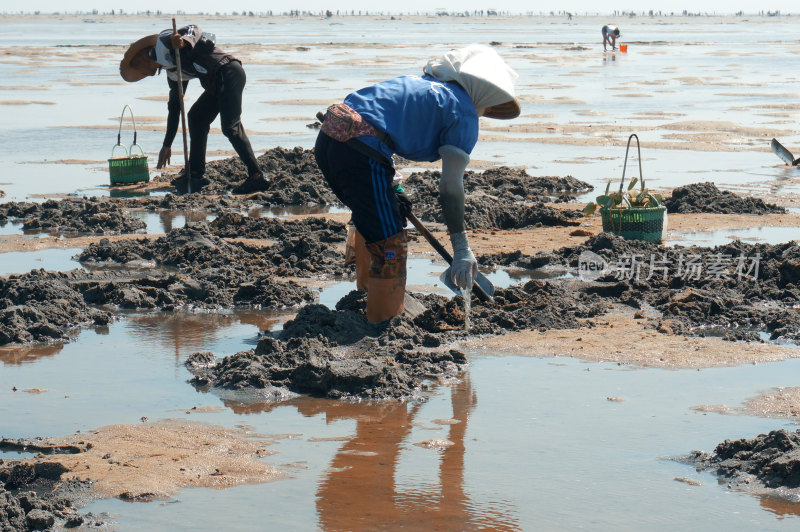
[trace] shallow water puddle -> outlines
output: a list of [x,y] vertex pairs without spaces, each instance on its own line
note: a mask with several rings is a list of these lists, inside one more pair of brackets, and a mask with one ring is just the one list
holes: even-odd
[[82,248],[68,248],[64,249],[47,249],[28,252],[9,252],[0,254],[0,275],[18,274],[30,272],[30,270],[43,268],[49,271],[65,271],[81,267],[80,263],[73,260],[73,257],[81,252]]
[[184,227],[187,223],[198,222],[209,222],[216,218],[215,216],[203,211],[177,211],[164,210],[157,212],[151,212],[131,211],[129,215],[143,220],[146,224],[146,234],[165,234],[175,229]]
[[[217,217],[213,214],[203,211],[180,211],[162,210],[157,212],[130,211],[130,215],[145,221],[147,234],[164,234],[174,229],[184,227],[186,223],[201,222],[210,223]],[[346,209],[326,206],[301,206],[269,207],[265,206],[253,208],[243,214],[253,218],[285,218],[300,215],[316,215],[330,213],[339,213],[350,212]],[[0,235],[4,234],[0,227]]]
[[[795,529],[796,503],[765,504],[764,499],[726,491],[713,476],[663,458],[681,455],[695,449],[711,450],[722,439],[750,436],[789,424],[779,420],[696,412],[691,407],[708,404],[737,404],[765,389],[794,383],[800,360],[730,368],[668,371],[583,362],[573,359],[475,355],[462,382],[440,388],[427,402],[407,404],[370,404],[299,398],[283,403],[244,403],[197,391],[185,381],[191,376],[182,364],[191,351],[208,349],[221,356],[252,347],[254,333],[275,317],[254,314],[136,314],[99,331],[87,330],[57,353],[16,364],[0,353],[0,436],[62,435],[111,424],[170,418],[196,420],[265,434],[277,441],[269,448],[279,453],[264,459],[291,475],[289,479],[222,490],[184,489],[171,500],[134,505],[114,499],[94,502],[84,510],[110,513],[121,529],[175,530],[175,523],[203,523],[218,529],[259,529],[264,523],[299,530],[405,527],[412,529],[525,529],[575,527],[664,530],[722,524],[726,530]],[[47,389],[41,394],[14,393],[11,387]]]
[[797,240],[799,235],[796,227],[776,226],[760,226],[755,227],[732,229],[723,229],[705,232],[669,232],[667,245],[697,246],[712,247],[729,243],[734,240],[740,240],[753,243],[764,243],[773,245]]
[[0,236],[5,235],[17,235],[21,233],[23,229],[23,224],[18,222],[9,222],[0,224]]

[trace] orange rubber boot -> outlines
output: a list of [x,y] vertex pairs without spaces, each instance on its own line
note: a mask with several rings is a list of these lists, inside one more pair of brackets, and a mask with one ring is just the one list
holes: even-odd
[[355,262],[357,289],[360,290],[367,290],[371,261],[371,255],[368,249],[367,249],[365,241],[361,233],[356,230],[353,245],[355,256]]
[[370,261],[369,277],[367,281],[367,306],[366,310],[367,320],[372,323],[378,323],[399,315],[403,313],[406,281],[407,245],[407,236],[404,230],[384,240],[365,245],[370,254]]

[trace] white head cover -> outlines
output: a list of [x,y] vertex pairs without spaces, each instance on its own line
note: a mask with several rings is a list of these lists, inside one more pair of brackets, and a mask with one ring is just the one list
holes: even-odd
[[159,34],[155,47],[155,59],[162,67],[169,68],[174,68],[176,67],[173,50],[164,43],[165,35],[167,40],[172,33],[172,30],[165,30]]
[[441,81],[454,81],[463,87],[470,96],[476,108],[487,108],[515,100],[514,87],[514,81],[518,78],[518,74],[508,66],[495,50],[483,45],[473,44],[466,47],[448,52],[442,56],[430,60],[423,69],[425,73],[430,75]]

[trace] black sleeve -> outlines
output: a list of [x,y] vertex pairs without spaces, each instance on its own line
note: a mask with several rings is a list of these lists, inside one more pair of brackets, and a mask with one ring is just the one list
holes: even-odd
[[[181,108],[180,103],[180,97],[178,91],[178,82],[167,78],[169,89],[168,112],[166,134],[163,142],[163,146],[171,147],[177,132],[180,121]],[[185,95],[188,84],[188,80],[183,82],[183,91]]]

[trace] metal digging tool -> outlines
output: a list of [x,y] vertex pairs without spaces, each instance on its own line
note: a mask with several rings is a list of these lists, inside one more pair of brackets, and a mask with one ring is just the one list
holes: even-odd
[[771,148],[774,153],[782,160],[788,165],[794,166],[798,166],[800,163],[800,158],[795,159],[790,151],[783,146],[780,142],[773,138],[771,141]]
[[[407,216],[412,225],[420,232],[436,251],[446,260],[448,264],[452,264],[453,258],[452,256],[411,211]],[[479,271],[471,287],[482,301],[492,301],[493,295],[495,290],[493,284]],[[461,290],[452,281],[451,269],[449,267],[440,277],[443,283],[455,293],[461,295]]]

